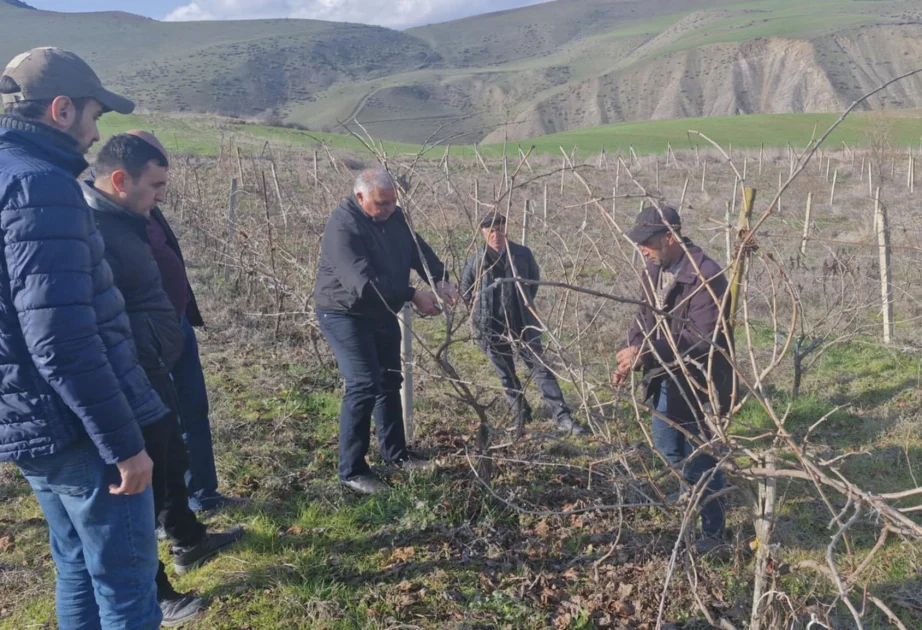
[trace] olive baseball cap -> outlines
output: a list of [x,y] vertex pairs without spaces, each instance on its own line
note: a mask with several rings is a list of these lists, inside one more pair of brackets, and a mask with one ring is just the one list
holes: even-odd
[[2,94],[3,104],[22,101],[50,100],[60,96],[72,98],[92,98],[101,103],[105,110],[126,114],[132,113],[135,106],[133,102],[104,88],[99,78],[89,65],[76,54],[54,47],[42,47],[33,49],[16,56],[3,71],[2,76],[9,77],[20,87],[18,92]]

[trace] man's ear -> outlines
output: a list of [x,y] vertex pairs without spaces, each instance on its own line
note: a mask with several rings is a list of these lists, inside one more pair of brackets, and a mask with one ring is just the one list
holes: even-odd
[[65,129],[69,129],[74,123],[76,119],[77,110],[70,98],[66,96],[58,96],[53,99],[50,109],[49,115],[53,123],[60,128]]
[[364,202],[364,193],[360,192],[356,192],[355,195],[360,204]]
[[109,177],[111,185],[114,191],[121,196],[125,196],[127,189],[127,181],[130,176],[125,170],[116,169],[111,173]]

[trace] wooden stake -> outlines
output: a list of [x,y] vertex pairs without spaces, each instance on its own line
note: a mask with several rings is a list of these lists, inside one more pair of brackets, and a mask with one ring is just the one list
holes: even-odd
[[802,240],[800,251],[802,256],[806,256],[806,249],[810,228],[813,195],[812,192],[808,192],[805,214],[804,225]]
[[313,152],[313,175],[315,187],[319,187],[318,162],[318,154],[315,149]]
[[680,201],[679,205],[677,210],[681,215],[684,204],[689,183],[689,179],[686,177],[683,187],[682,195]]
[[527,246],[528,239],[529,225],[529,200],[525,198],[523,205],[523,214],[522,235],[522,239],[521,243],[523,246]]
[[224,281],[226,286],[230,285],[231,266],[230,259],[235,242],[237,199],[237,179],[232,179],[231,190],[227,219],[227,229],[226,252],[224,272]]
[[757,189],[746,187],[744,191],[743,202],[739,217],[738,232],[744,240],[741,244],[742,251],[739,256],[734,259],[730,274],[730,306],[731,326],[735,324],[737,311],[739,304],[739,292],[745,272],[750,249],[746,247],[746,240],[749,234],[751,216]]
[[763,165],[764,149],[764,143],[760,143],[759,164],[759,174],[761,177]]
[[546,224],[548,213],[548,187],[545,181],[543,189],[543,218]]
[[406,304],[401,310],[398,317],[402,343],[401,356],[403,382],[401,386],[400,394],[406,443],[411,443],[414,437],[413,398],[413,354],[412,311],[410,304]]
[[782,201],[781,197],[782,185],[782,173],[779,169],[778,182],[778,192],[779,194],[777,206],[777,211],[780,215],[781,211]]
[[475,223],[479,223],[480,201],[479,179],[475,179],[474,182],[473,194],[475,202],[474,211]]
[[837,169],[835,169],[833,176],[832,184],[831,188],[829,204],[831,208],[833,206],[836,186],[837,180]]
[[287,212],[285,210],[275,165],[274,160],[270,160],[270,168],[278,201],[281,214],[283,218],[283,223],[286,229],[288,228]]
[[706,177],[707,163],[705,160],[702,164],[702,171],[701,188],[701,192],[705,192],[705,183]]
[[876,225],[878,236],[881,283],[882,312],[883,316],[883,339],[885,344],[891,343],[894,332],[893,311],[893,296],[891,270],[890,264],[891,260],[888,219],[886,211],[880,202],[880,188],[877,187],[874,198],[875,208]]

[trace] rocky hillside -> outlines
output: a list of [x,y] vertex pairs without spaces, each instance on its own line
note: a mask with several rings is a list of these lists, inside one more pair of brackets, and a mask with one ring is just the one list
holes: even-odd
[[[0,0],[0,21],[7,27],[0,43],[0,57],[9,58],[28,47],[52,44],[68,47],[86,56],[107,80],[136,98],[148,110],[213,112],[296,123],[318,130],[336,130],[340,121],[359,120],[373,134],[382,138],[421,142],[433,135],[459,143],[523,138],[587,126],[624,121],[753,113],[814,112],[839,110],[884,81],[922,65],[922,2],[915,0],[563,0],[399,32],[378,27],[303,20],[165,23],[124,13],[64,14],[33,10],[17,0]],[[868,108],[922,108],[922,77],[915,77],[886,89],[867,103]]]

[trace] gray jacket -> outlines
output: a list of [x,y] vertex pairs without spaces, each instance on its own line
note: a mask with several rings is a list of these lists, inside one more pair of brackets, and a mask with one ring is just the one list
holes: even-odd
[[[467,260],[462,274],[460,290],[462,297],[471,309],[471,317],[476,339],[482,346],[489,342],[494,309],[495,287],[492,287],[497,275],[486,262],[486,246],[483,246]],[[520,291],[506,292],[514,298],[516,302],[502,305],[504,310],[517,309],[523,330],[507,331],[515,336],[521,335],[525,343],[531,343],[540,339],[541,333],[540,325],[528,306],[533,304],[538,288],[537,284],[523,284]],[[507,252],[511,257],[517,276],[522,279],[540,281],[540,269],[531,250],[525,246],[508,241]],[[527,299],[527,304],[523,297],[523,291]]]

